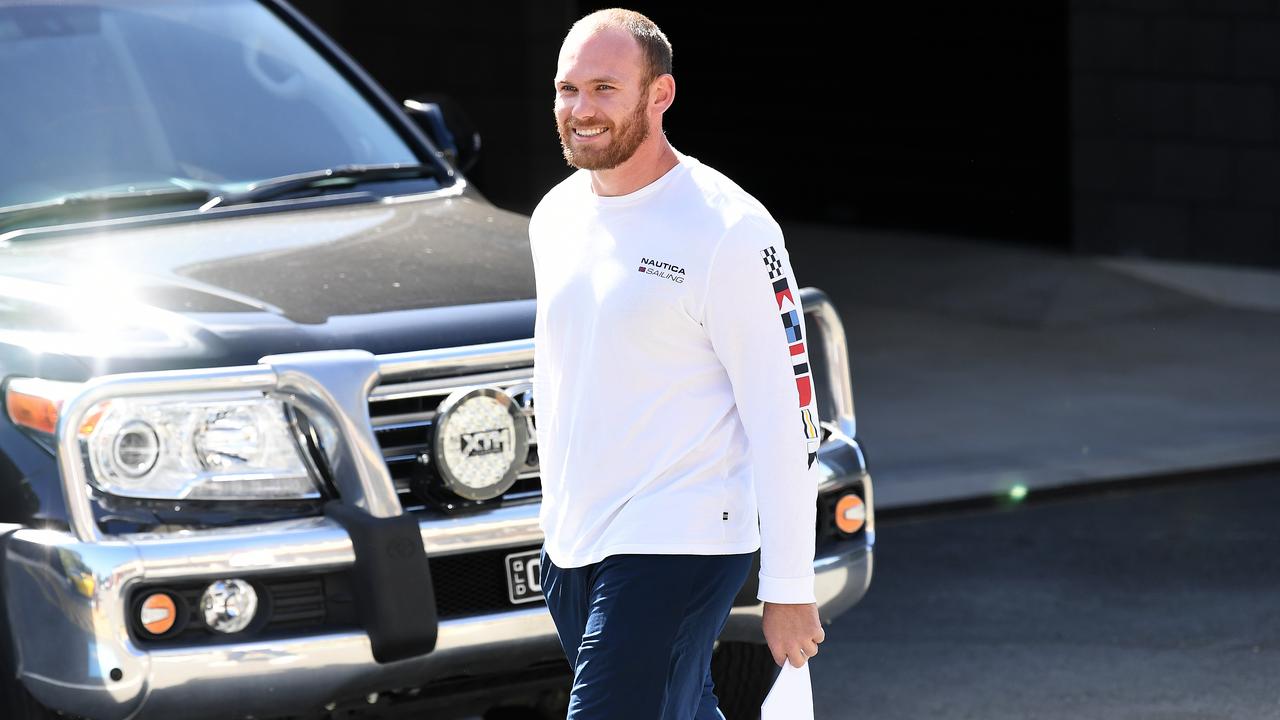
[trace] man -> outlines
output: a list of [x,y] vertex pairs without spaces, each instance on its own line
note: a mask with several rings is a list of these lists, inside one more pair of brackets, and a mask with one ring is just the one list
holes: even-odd
[[764,601],[763,631],[775,661],[800,667],[825,638],[815,603],[813,574],[818,428],[797,286],[779,225],[757,200],[721,173],[669,145],[661,121],[675,96],[670,43],[652,21],[637,12],[613,8],[586,15],[568,31],[557,61],[555,115],[565,160],[578,170],[548,192],[531,215],[530,234],[537,288],[533,393],[543,490],[542,589],[574,673],[568,717],[583,720],[721,718],[710,676],[710,655],[757,548],[761,550],[758,598]]

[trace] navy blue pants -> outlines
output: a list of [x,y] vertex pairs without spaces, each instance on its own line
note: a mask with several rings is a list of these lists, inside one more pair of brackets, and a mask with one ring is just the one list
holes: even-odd
[[574,675],[567,720],[722,720],[710,672],[712,648],[726,621],[734,599],[752,565],[753,553],[734,555],[690,555],[634,554],[614,555],[585,567],[560,569],[551,562],[544,548],[541,555],[541,587],[563,648]]

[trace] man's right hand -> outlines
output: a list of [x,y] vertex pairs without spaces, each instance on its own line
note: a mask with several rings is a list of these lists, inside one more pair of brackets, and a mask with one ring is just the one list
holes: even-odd
[[765,601],[762,622],[764,635],[776,664],[781,668],[788,659],[795,668],[803,667],[808,658],[818,654],[818,645],[825,640],[825,634],[820,621],[816,603],[800,604],[779,604]]

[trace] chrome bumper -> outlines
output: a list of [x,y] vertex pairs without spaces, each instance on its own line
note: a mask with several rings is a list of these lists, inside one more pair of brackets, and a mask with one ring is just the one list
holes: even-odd
[[[8,539],[4,568],[8,611],[18,653],[21,681],[42,704],[100,720],[183,717],[188,718],[295,713],[371,692],[416,687],[446,675],[495,674],[562,657],[554,626],[544,606],[441,622],[436,650],[429,654],[383,665],[375,662],[364,631],[348,631],[277,640],[153,649],[138,648],[126,630],[128,592],[135,583],[340,569],[354,562],[353,547],[344,529],[326,518],[316,518],[229,530],[189,532],[178,536],[123,536],[107,542],[85,543],[62,531],[20,529]],[[482,537],[486,547],[515,546],[541,542],[536,505],[525,505],[457,521],[424,520],[419,527],[429,555],[445,555],[474,549]],[[866,590],[871,574],[871,548],[861,544],[843,554],[816,559],[815,566],[821,615],[827,622],[856,602]],[[734,608],[724,639],[758,640],[760,605]]]

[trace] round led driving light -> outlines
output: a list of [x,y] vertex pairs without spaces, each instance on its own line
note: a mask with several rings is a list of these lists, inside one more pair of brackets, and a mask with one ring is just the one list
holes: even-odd
[[135,478],[144,476],[154,467],[159,456],[160,444],[158,436],[154,428],[143,420],[134,420],[125,424],[116,435],[112,446],[114,462],[123,474]]
[[488,386],[456,390],[440,404],[434,428],[434,456],[437,471],[448,489],[461,497],[474,500],[484,500],[499,496],[513,485],[528,453],[527,425],[523,408],[502,390]]
[[251,623],[257,610],[258,601],[256,592],[251,584],[243,580],[235,578],[215,581],[207,587],[201,599],[201,608],[206,625],[212,630],[227,634],[241,631]]
[[835,510],[835,523],[840,530],[847,534],[853,534],[860,530],[865,524],[867,515],[865,504],[861,498],[855,494],[847,494],[838,500]]

